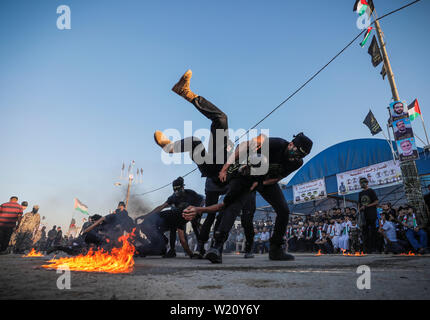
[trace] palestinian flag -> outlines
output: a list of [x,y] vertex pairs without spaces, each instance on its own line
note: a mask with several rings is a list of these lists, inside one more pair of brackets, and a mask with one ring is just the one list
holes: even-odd
[[88,207],[80,202],[76,197],[74,200],[74,209],[79,211],[83,213],[88,215],[89,214],[88,211]]
[[416,119],[421,113],[419,105],[417,99],[415,99],[408,107],[408,109],[409,117],[411,121]]
[[363,40],[360,44],[361,47],[363,47],[366,43],[368,39],[370,36],[371,30],[374,28],[370,27],[369,27],[366,32]]
[[367,13],[370,18],[372,12],[374,11],[374,7],[373,0],[356,0],[355,5],[354,3],[353,11],[356,12],[361,16],[365,13]]

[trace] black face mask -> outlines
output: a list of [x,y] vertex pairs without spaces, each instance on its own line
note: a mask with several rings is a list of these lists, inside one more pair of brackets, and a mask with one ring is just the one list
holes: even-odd
[[174,190],[174,194],[177,196],[180,196],[184,194],[184,190],[182,189],[178,189],[180,190]]
[[284,157],[290,161],[297,161],[301,159],[302,157],[300,153],[298,151],[290,150],[287,147],[284,152]]

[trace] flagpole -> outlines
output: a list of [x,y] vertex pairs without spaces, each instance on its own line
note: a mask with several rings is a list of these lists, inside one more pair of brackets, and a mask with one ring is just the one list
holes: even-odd
[[427,142],[427,146],[425,147],[429,147],[430,144],[428,136],[424,122],[422,114],[420,112],[420,118],[421,116],[422,123],[426,138]]
[[[397,158],[394,151],[393,147],[390,140],[387,137],[383,130],[381,130],[382,133],[390,147],[393,157],[393,160],[397,160]],[[387,130],[389,130],[388,127]]]
[[125,209],[127,210],[129,199],[131,186],[133,178],[134,177],[130,174],[129,176],[129,180],[127,192],[126,199],[126,204]]
[[418,138],[423,144],[425,146],[426,145],[425,141],[424,141],[415,133],[414,132],[414,137]]
[[[420,181],[415,161],[401,161],[400,164],[402,175],[405,194],[409,204],[416,208],[416,215],[420,218],[422,225],[427,225],[430,217],[428,216],[425,203],[423,197]],[[372,14],[375,20],[374,22],[377,32],[377,36],[383,57],[384,64],[391,89],[393,101],[399,101],[400,99],[390,62],[388,56],[383,38],[381,27],[375,11],[373,9]]]
[[[390,123],[387,123],[387,130],[389,139],[388,143],[389,142],[392,151],[393,159],[396,161],[398,159],[398,155],[394,150],[391,138],[390,131]],[[390,116],[391,116],[390,113],[390,109],[391,108],[387,107],[389,115],[389,119],[391,119]]]

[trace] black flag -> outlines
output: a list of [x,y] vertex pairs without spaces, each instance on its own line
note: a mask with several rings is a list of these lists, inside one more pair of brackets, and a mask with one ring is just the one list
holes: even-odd
[[371,111],[370,110],[363,122],[370,130],[372,135],[376,135],[378,133],[382,131],[382,130],[376,119]]
[[373,36],[372,41],[368,49],[368,53],[371,55],[372,59],[372,64],[375,68],[376,67],[383,61],[381,53],[375,36]]
[[385,66],[384,64],[380,73],[382,75],[383,79],[384,80],[387,73],[386,72]]

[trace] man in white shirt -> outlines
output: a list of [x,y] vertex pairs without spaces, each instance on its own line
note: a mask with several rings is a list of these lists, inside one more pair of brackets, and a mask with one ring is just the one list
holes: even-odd
[[340,245],[339,241],[342,234],[343,229],[343,225],[342,224],[341,219],[337,219],[334,225],[334,235],[332,239],[333,246],[335,250],[335,253],[339,253]]
[[344,250],[348,251],[349,249],[349,232],[351,228],[352,224],[348,216],[345,216],[345,221],[341,223],[343,228],[341,237],[339,239],[339,247]]
[[266,227],[264,227],[262,232],[261,235],[262,246],[261,247],[261,253],[264,253],[269,251],[269,245],[270,233],[268,232]]

